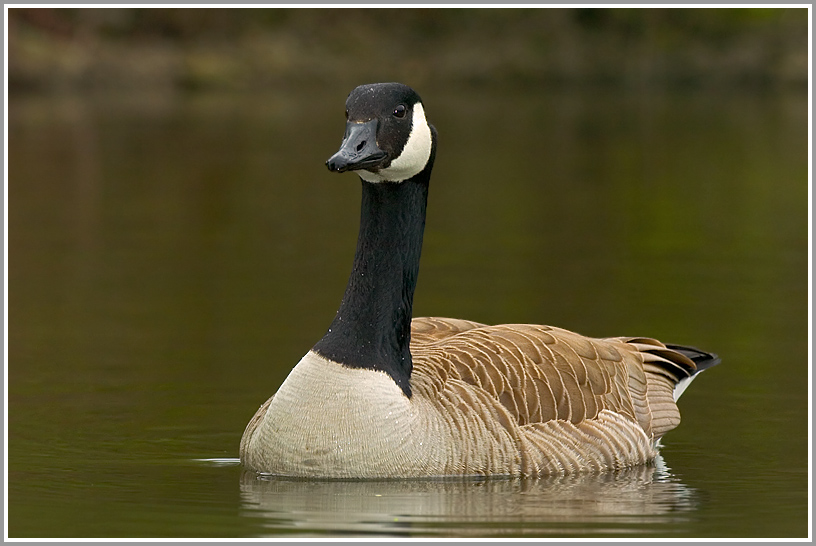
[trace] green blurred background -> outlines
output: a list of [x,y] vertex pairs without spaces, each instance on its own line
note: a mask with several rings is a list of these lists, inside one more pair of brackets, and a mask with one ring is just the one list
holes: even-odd
[[464,82],[496,85],[601,83],[668,86],[805,86],[807,81],[807,10],[751,8],[717,9],[430,9],[153,9],[121,8],[99,9],[9,9],[9,84],[12,89],[148,88],[153,89],[240,89],[332,83],[344,88],[392,73],[420,88],[432,82]]

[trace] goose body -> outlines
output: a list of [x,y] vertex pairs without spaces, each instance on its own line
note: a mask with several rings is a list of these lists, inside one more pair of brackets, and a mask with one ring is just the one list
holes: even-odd
[[647,463],[656,457],[659,439],[681,421],[675,400],[698,372],[719,362],[717,356],[691,348],[667,345],[650,338],[590,338],[551,326],[514,324],[490,326],[465,320],[441,318],[412,318],[412,301],[418,270],[430,176],[436,149],[436,130],[426,121],[421,99],[411,88],[400,84],[376,84],[357,87],[346,100],[347,127],[341,150],[326,162],[331,171],[355,170],[362,180],[361,225],[353,269],[340,307],[325,336],[299,361],[275,394],[258,410],[246,428],[240,446],[241,461],[251,470],[278,475],[320,478],[384,478],[479,475],[533,476],[584,471],[606,471]]

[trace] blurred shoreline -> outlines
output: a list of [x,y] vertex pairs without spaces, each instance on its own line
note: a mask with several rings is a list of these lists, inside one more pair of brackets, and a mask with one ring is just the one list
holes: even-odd
[[345,89],[366,81],[400,80],[415,86],[452,85],[558,87],[562,86],[605,85],[641,89],[808,89],[807,9],[618,9],[546,8],[457,9],[406,8],[394,9],[308,9],[14,8],[8,10],[9,46],[8,84],[11,95],[48,92],[171,91],[241,91],[335,85]]

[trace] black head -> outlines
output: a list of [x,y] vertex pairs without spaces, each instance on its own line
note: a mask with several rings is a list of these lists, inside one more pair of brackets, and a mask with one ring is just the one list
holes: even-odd
[[346,129],[341,149],[325,163],[332,172],[356,171],[365,180],[371,182],[397,182],[409,179],[425,169],[432,157],[435,130],[427,123],[420,96],[411,88],[400,83],[380,83],[359,86],[350,93],[346,101]]

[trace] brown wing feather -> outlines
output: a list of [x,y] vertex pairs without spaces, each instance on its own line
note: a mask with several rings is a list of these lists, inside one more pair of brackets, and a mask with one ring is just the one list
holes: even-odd
[[475,328],[484,326],[486,325],[466,320],[434,317],[419,317],[413,319],[411,326],[412,346],[417,343],[423,344],[441,340],[456,334]]
[[694,372],[694,365],[689,359],[655,340],[644,338],[620,338],[594,339],[555,327],[532,325],[508,325],[488,326],[467,321],[435,318],[417,318],[413,323],[411,347],[415,373],[434,378],[438,391],[448,388],[450,380],[457,380],[476,387],[501,404],[521,427],[560,419],[575,424],[594,419],[605,409],[637,421],[649,436],[659,437],[679,423],[679,414],[672,398],[672,391],[677,380]]

